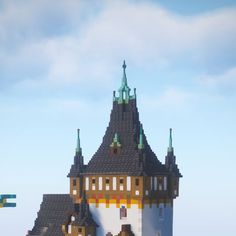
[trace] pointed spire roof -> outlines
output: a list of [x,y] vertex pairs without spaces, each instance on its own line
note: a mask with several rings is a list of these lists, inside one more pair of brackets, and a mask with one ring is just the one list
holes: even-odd
[[[136,96],[130,96],[129,93],[130,89],[127,84],[126,69],[126,65],[124,61],[123,68],[123,75],[122,84],[119,90],[120,96],[116,98],[114,93],[113,106],[110,117],[110,121],[100,146],[87,165],[84,172],[86,174],[126,174],[132,176],[136,176],[145,174],[150,176],[162,173],[168,173],[167,169],[157,158],[148,143],[141,123],[139,119],[139,114],[136,103]],[[118,152],[114,155],[111,151],[111,145],[115,145],[115,143],[120,143],[121,145]]]
[[174,149],[172,145],[172,128],[170,128],[169,133],[169,141],[168,152],[174,152]]
[[80,142],[80,129],[77,129],[77,137],[76,152],[74,158],[74,162],[71,166],[71,168],[69,174],[68,173],[67,177],[76,177],[80,175],[83,171],[85,166],[84,165],[84,159],[82,154],[82,150]]
[[139,140],[138,149],[144,149],[143,136],[143,127],[141,123],[140,125],[140,129]]
[[124,59],[123,66],[122,65],[123,69],[123,74],[122,83],[120,88],[119,91],[130,91],[131,90],[128,85],[127,81],[126,72],[126,67],[127,67]]
[[76,153],[82,153],[82,151],[80,143],[80,129],[77,129],[77,140]]
[[172,143],[172,130],[170,127],[169,134],[169,145],[167,151],[167,155],[165,159],[165,164],[169,171],[170,171],[176,175],[176,176],[181,177],[183,176],[181,174],[176,163],[176,158],[174,154],[174,149]]
[[[113,102],[113,108],[110,117],[110,121],[100,146],[87,165],[84,172],[86,174],[121,174],[133,176],[138,176],[143,175],[152,176],[156,174],[167,174],[168,172],[165,166],[159,161],[149,145],[139,119],[139,115],[135,100],[130,100],[129,103],[120,105],[118,102]],[[111,143],[113,142],[115,133],[119,134],[119,140],[121,140],[121,147],[114,157],[114,152],[111,152]]]

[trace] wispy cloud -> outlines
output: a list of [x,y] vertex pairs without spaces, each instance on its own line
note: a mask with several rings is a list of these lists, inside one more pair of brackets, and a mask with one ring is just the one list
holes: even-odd
[[177,110],[186,106],[186,104],[190,102],[190,100],[194,98],[194,94],[192,94],[183,90],[181,90],[177,88],[171,87],[173,88],[168,88],[162,92],[159,96],[150,96],[146,95],[141,98],[141,105],[149,110],[163,109],[170,110],[177,109]]
[[154,67],[158,65],[167,69],[174,68],[176,64],[180,67],[189,66],[196,70],[209,72],[222,71],[235,65],[236,59],[236,25],[232,22],[236,22],[236,9],[224,9],[220,11],[209,12],[208,14],[191,16],[183,16],[177,15],[153,3],[144,2],[137,4],[131,2],[121,1],[112,2],[108,1],[103,1],[101,6],[95,5],[91,10],[91,6],[83,1],[49,1],[43,0],[38,2],[25,1],[20,4],[11,2],[2,6],[0,17],[0,48],[1,52],[0,59],[0,87],[20,81],[37,80],[59,85],[79,83],[81,85],[85,84],[105,86],[111,82],[115,64],[117,65],[124,58],[134,65],[150,65]]
[[224,71],[225,72],[220,74],[214,75],[210,74],[206,75],[203,75],[200,79],[201,83],[206,84],[204,85],[215,86],[230,86],[228,87],[234,86],[232,87],[236,86],[236,67],[233,67],[228,70]]

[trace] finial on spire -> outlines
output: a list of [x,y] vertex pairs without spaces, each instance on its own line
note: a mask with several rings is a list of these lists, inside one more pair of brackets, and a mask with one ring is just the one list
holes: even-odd
[[123,69],[123,75],[122,82],[121,86],[119,90],[119,95],[118,102],[121,103],[125,102],[128,103],[130,98],[130,88],[128,87],[126,73],[126,67],[127,67],[124,59],[123,66],[122,65]]
[[80,144],[80,129],[77,129],[77,142],[76,153],[81,153],[82,151]]
[[139,140],[138,149],[144,149],[143,136],[143,127],[141,123],[140,125],[140,129]]
[[173,152],[172,139],[172,128],[170,128],[169,133],[169,143],[168,152]]
[[123,66],[123,71],[125,72],[127,66],[126,65],[125,60],[124,59],[123,64],[122,68]]
[[130,90],[131,90],[128,85],[127,81],[126,72],[126,68],[127,66],[125,60],[123,62],[122,68],[123,66],[123,75],[122,79],[121,86],[118,91],[120,96],[116,97],[114,92],[113,94],[113,101],[118,101],[119,104],[128,103],[129,103],[130,100],[135,99],[136,99],[136,94],[135,94],[132,96],[130,96]]
[[126,69],[127,66],[126,65],[125,60],[124,60],[123,64],[122,68],[123,66],[123,74],[122,85],[121,86],[124,90],[124,88],[128,87],[129,91],[130,90],[127,84]]

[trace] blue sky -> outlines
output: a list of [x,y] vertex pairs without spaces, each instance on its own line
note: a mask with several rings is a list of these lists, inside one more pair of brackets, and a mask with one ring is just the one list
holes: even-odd
[[32,227],[44,193],[67,193],[69,185],[66,177],[73,159],[76,141],[76,129],[81,128],[81,140],[85,161],[89,160],[100,144],[107,125],[112,104],[112,91],[119,88],[122,75],[122,62],[126,58],[128,82],[131,88],[137,87],[138,106],[142,123],[150,144],[160,160],[164,161],[168,139],[168,128],[173,127],[173,142],[178,163],[184,177],[180,183],[180,197],[175,201],[174,226],[175,236],[208,236],[235,235],[234,211],[236,211],[234,181],[236,177],[235,168],[236,112],[235,108],[236,100],[236,1],[189,1],[185,0],[173,1],[103,1],[79,1],[73,0],[7,1],[1,0],[0,5],[0,154],[1,161],[0,184],[0,193],[17,193],[17,209],[0,209],[1,232],[5,235],[23,235]]

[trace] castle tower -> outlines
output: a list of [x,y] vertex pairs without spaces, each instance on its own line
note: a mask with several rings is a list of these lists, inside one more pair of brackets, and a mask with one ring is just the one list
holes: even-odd
[[[134,88],[134,94],[130,96],[130,89],[127,82],[126,71],[126,65],[124,61],[123,68],[123,76],[121,86],[118,91],[118,97],[113,92],[113,105],[110,117],[110,121],[100,146],[86,166],[84,163],[80,143],[79,130],[78,133],[78,142],[74,162],[68,175],[70,179],[70,196],[72,197],[74,204],[85,204],[83,199],[85,198],[94,221],[93,227],[88,235],[107,236],[123,235],[128,236],[172,236],[173,212],[173,200],[178,196],[178,192],[179,179],[181,176],[177,166],[172,145],[172,130],[170,130],[170,138],[165,164],[163,164],[159,161],[149,145],[147,141],[143,127],[139,119],[139,115],[136,102],[136,91]],[[65,223],[64,230],[68,226]],[[79,235],[77,234],[65,234],[68,235]],[[70,217],[74,218],[72,213]]]

